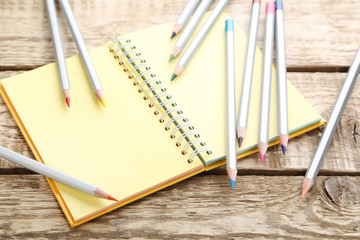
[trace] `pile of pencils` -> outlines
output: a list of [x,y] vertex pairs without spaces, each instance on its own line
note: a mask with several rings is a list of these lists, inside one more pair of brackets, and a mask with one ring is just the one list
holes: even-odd
[[[270,97],[272,70],[274,42],[274,34],[276,41],[275,46],[276,52],[278,123],[278,137],[283,154],[285,155],[289,138],[288,119],[287,86],[284,23],[283,5],[282,0],[275,0],[275,2],[270,1],[266,2],[262,74],[262,84],[260,108],[260,119],[258,145],[261,163],[263,163],[268,146],[269,119],[270,113]],[[227,67],[226,71],[227,75],[227,171],[232,190],[234,188],[237,172],[237,149],[236,138],[240,149],[245,136],[247,127],[256,45],[261,0],[253,0],[252,7],[248,40],[238,115],[236,126],[235,86],[234,23],[231,18],[225,21]],[[337,100],[327,126],[322,136],[304,179],[302,197],[303,199],[312,186],[319,171],[335,131],[360,71],[360,47],[354,59]],[[171,53],[169,63],[180,54],[197,25],[212,1],[208,0],[202,0],[197,9],[198,0],[190,0],[174,26],[171,39],[178,34],[185,25],[192,13],[196,10],[178,39]],[[171,81],[181,74],[218,17],[230,0],[220,0],[207,18],[195,37],[181,57],[175,68]]]

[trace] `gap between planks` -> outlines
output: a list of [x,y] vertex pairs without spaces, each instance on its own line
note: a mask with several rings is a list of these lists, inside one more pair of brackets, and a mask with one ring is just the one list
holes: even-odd
[[[327,73],[347,73],[349,69],[349,66],[301,66],[297,67],[289,67],[287,68],[287,72],[292,72],[297,73],[295,72],[306,73],[312,73],[316,72]],[[5,71],[27,71],[35,69],[45,65],[26,65],[20,66],[22,65],[18,66],[0,66],[0,72]],[[273,63],[276,64],[276,62]]]

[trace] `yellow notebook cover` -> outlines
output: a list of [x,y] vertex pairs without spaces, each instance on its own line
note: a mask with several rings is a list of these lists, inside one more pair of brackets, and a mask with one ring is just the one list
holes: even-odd
[[[94,198],[50,179],[49,182],[70,224],[74,227],[158,190],[201,172],[225,164],[226,109],[225,68],[225,38],[224,23],[228,16],[223,12],[182,75],[172,82],[169,81],[176,62],[168,63],[168,57],[175,42],[167,39],[174,23],[164,24],[124,35],[141,55],[130,64],[119,65],[108,44],[90,51],[90,55],[105,92],[106,109],[95,97],[79,56],[70,57],[66,60],[72,92],[71,107],[67,107],[62,95],[56,64],[52,63],[42,67],[1,81],[0,92],[29,145],[37,160],[76,177],[100,187],[120,201],[118,202]],[[175,146],[181,135],[179,130],[172,139],[169,135],[175,130],[174,124],[170,124],[170,130],[164,129],[171,119],[162,108],[157,116],[154,112],[159,103],[155,101],[153,108],[148,107],[154,96],[146,83],[142,94],[138,90],[142,82],[141,73],[147,71],[156,73],[156,79],[161,82],[162,87],[156,88],[158,93],[167,92],[161,99],[175,102],[169,108],[177,108],[175,116],[183,116],[176,121],[195,127],[191,129],[184,125],[185,132],[193,132],[200,135],[201,142],[195,144],[196,149],[206,148],[212,151],[202,151],[203,162],[196,156],[190,164],[188,160],[193,151],[184,138],[179,146]],[[325,123],[322,118],[292,85],[288,81],[289,122],[290,138],[320,126]],[[262,53],[257,48],[255,60],[249,118],[248,131],[242,145],[242,149],[238,149],[239,158],[257,151],[257,144],[261,82]],[[242,29],[235,27],[236,59],[236,94],[240,93],[247,38]],[[273,68],[271,96],[271,108],[269,133],[270,145],[278,143],[277,131],[276,72]],[[181,153],[185,146],[189,146],[185,155]],[[195,134],[188,133],[189,139],[195,139]],[[149,99],[144,100],[145,93],[149,93]],[[135,57],[135,50],[127,56]],[[118,56],[122,56],[123,51],[117,51]],[[133,84],[135,79],[139,80],[138,85]],[[123,67],[129,67],[129,71],[125,72]],[[129,80],[129,74],[134,74],[133,78]],[[123,61],[130,63],[126,56]],[[158,121],[163,116],[164,122]],[[131,50],[129,45],[124,48]],[[148,74],[148,78],[155,76]],[[151,66],[151,70],[145,66]]]

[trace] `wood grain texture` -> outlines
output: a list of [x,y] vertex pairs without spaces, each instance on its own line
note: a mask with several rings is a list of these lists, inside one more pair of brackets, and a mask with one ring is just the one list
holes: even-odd
[[[346,71],[352,60],[354,54],[360,43],[360,33],[358,29],[360,2],[356,0],[344,0],[340,2],[335,0],[305,0],[303,1],[284,1],[284,6],[287,59],[288,68],[292,71]],[[88,48],[93,48],[103,44],[118,35],[163,23],[175,21],[188,1],[166,0],[105,0],[88,0],[86,1],[69,1]],[[43,0],[28,1],[20,0],[2,0],[0,4],[0,33],[0,70],[16,70],[29,69],[55,61],[48,21]],[[232,0],[225,9],[244,30],[248,33],[251,5],[249,0]],[[63,16],[58,6],[59,23],[66,56],[77,54],[76,48]],[[263,47],[264,20],[265,2],[261,7],[260,21],[258,33],[258,46]]]
[[[338,128],[322,168],[321,174],[352,174],[356,175],[360,174],[360,83],[356,84]],[[268,151],[265,163],[260,165],[258,155],[254,154],[239,161],[239,171],[243,174],[255,174],[276,175],[280,174],[291,175],[295,175],[304,174],[312,158],[324,127],[305,134],[289,141],[287,153],[284,157],[279,146],[271,147]],[[326,119],[330,116],[332,109],[344,80],[346,75],[345,73],[289,73],[288,78],[321,115]],[[0,145],[4,146],[27,156],[33,157],[21,133],[2,99],[0,97]],[[0,173],[29,172],[15,165],[4,160],[0,159]],[[18,72],[0,72],[0,79],[13,75]],[[213,174],[225,174],[225,167],[212,171]]]
[[211,239],[227,239],[231,238],[246,239],[354,239],[360,237],[360,202],[359,177],[320,177],[305,199],[301,201],[300,194],[302,177],[279,176],[275,177],[265,176],[238,176],[235,189],[231,190],[225,176],[217,176],[209,175],[197,176],[156,193],[105,215],[75,229],[70,228],[45,179],[38,175],[13,175],[9,176],[0,176],[0,238],[5,239],[44,238],[76,239],[89,238],[107,238],[186,239],[202,238]]

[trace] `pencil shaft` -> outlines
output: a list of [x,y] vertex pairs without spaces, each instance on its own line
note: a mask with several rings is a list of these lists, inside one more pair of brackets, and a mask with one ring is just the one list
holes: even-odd
[[93,65],[87,49],[84,41],[81,34],[76,22],[69,4],[67,0],[59,0],[60,5],[65,16],[67,22],[69,26],[71,32],[76,44],[78,50],[82,61],[88,76],[89,80],[91,83],[94,93],[98,90],[101,90],[102,88],[101,84],[98,78],[97,74]]
[[183,27],[194,10],[197,5],[199,1],[200,0],[190,0],[177,20],[176,23],[182,25]]
[[259,18],[260,7],[260,3],[254,3],[252,6],[252,10],[250,22],[250,26],[246,57],[243,79],[241,95],[238,116],[237,128],[243,127],[245,128],[247,127],[248,115],[250,101],[253,70],[255,55],[256,45],[257,33]]
[[[274,27],[274,14],[270,12],[266,14],[264,45],[263,65],[262,80],[262,92],[261,96],[260,117],[259,138],[259,142],[263,142],[267,144],[268,142],[269,117],[270,113],[270,103],[271,81],[272,71],[273,49]],[[267,4],[267,10],[269,5],[270,4],[274,4],[269,2]]]
[[179,65],[183,67],[184,68],[188,63],[193,55],[196,51],[199,45],[202,41],[211,28],[211,27],[215,22],[222,11],[226,5],[229,1],[230,0],[220,0],[202,26],[197,34],[179,61],[177,65]]
[[332,112],[330,116],[329,120],[320,140],[311,163],[306,173],[305,177],[313,180],[314,181],[319,171],[325,157],[327,151],[331,143],[331,140],[335,132],[346,105],[359,74],[360,68],[360,48],[359,48],[347,75],[342,88],[337,99]]
[[208,8],[212,0],[202,0],[202,1],[192,17],[182,33],[176,43],[176,46],[183,48],[187,42],[191,35],[195,29],[201,18],[204,14]]
[[60,78],[60,79],[62,90],[70,89],[70,85],[68,77],[64,54],[62,46],[62,43],[58,24],[56,11],[55,4],[54,0],[46,0],[46,7],[48,14],[49,21],[51,29],[52,36],[55,53],[56,61]]
[[227,168],[231,168],[237,170],[236,139],[236,117],[235,94],[235,67],[234,60],[235,62],[234,51],[234,27],[233,20],[229,19],[226,22],[226,29],[225,27],[226,35],[226,53],[227,59],[226,57],[227,69],[227,107]]
[[97,188],[97,187],[60,171],[38,162],[0,146],[0,157],[1,157],[22,166],[35,172],[43,175],[57,181],[88,194],[94,196],[94,192]]
[[276,0],[276,52],[277,72],[277,76],[278,110],[278,134],[288,134],[288,115],[287,94],[287,87],[286,66],[285,45],[284,28],[283,13],[282,4],[281,0]]

